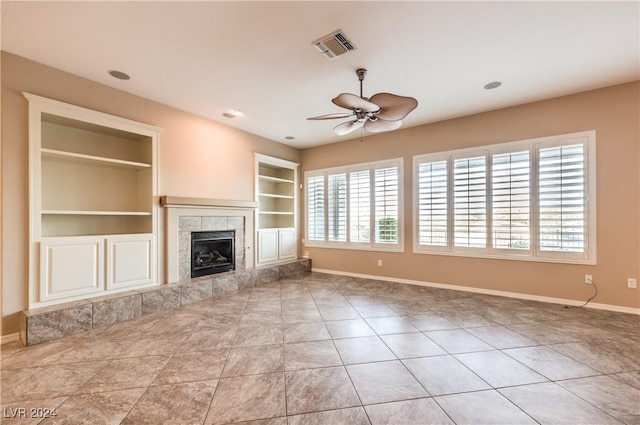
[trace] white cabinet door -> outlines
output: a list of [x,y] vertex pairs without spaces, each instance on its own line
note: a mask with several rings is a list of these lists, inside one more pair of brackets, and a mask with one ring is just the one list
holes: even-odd
[[278,257],[280,260],[293,259],[297,258],[297,243],[296,238],[295,229],[292,228],[288,229],[278,229],[279,239],[279,247]]
[[131,235],[119,235],[107,237],[106,268],[106,279],[107,289],[112,289],[139,285],[151,283],[155,281],[155,242],[152,234],[135,234]]
[[278,229],[262,229],[258,231],[258,263],[261,264],[272,262],[278,260]]
[[84,237],[77,237],[43,238],[40,244],[40,266],[39,301],[41,302],[102,292],[104,288],[104,237]]

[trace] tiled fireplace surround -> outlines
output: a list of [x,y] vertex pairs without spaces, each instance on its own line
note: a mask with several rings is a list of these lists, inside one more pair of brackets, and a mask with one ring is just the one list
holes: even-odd
[[[172,283],[108,295],[42,308],[22,311],[20,338],[24,345],[33,345],[57,339],[69,335],[104,327],[145,315],[174,308],[248,288],[311,272],[311,260],[302,259],[283,264],[254,268],[252,239],[244,236],[253,234],[253,216],[255,207],[252,202],[204,200],[163,197],[167,223],[167,281]],[[207,231],[211,230],[235,230],[236,270],[190,279],[190,236],[192,231]]]

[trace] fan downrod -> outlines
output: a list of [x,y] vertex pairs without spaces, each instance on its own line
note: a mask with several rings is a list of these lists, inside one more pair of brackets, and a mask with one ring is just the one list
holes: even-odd
[[369,100],[363,96],[363,82],[365,75],[366,77],[367,70],[363,68],[360,68],[356,70],[356,74],[360,83],[360,97],[366,100]]

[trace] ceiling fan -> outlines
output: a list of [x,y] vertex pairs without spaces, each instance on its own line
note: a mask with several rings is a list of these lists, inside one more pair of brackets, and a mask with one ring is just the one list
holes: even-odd
[[361,128],[370,133],[377,133],[395,130],[402,126],[402,120],[419,104],[415,98],[396,95],[389,93],[379,93],[367,98],[363,96],[363,80],[368,70],[361,68],[356,70],[356,74],[360,83],[360,96],[348,93],[343,93],[331,100],[334,104],[346,109],[350,109],[352,113],[335,113],[307,118],[309,120],[321,120],[353,118],[336,126],[333,130],[336,134],[342,136]]

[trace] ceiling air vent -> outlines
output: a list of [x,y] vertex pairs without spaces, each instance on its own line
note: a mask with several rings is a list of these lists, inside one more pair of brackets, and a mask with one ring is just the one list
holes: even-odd
[[343,54],[356,49],[356,48],[347,38],[341,30],[338,30],[311,43],[329,59],[331,60]]

